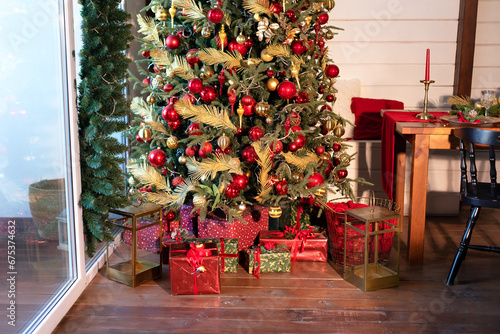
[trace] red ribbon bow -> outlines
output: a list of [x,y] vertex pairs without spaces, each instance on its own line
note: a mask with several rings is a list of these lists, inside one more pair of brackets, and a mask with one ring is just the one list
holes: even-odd
[[459,122],[472,123],[479,123],[482,122],[478,119],[473,121],[469,121],[464,117],[462,113],[458,112],[460,113],[457,113],[457,117]]
[[205,245],[196,243],[190,243],[190,247],[191,249],[187,251],[186,258],[187,256],[187,261],[193,269],[194,281],[194,295],[198,294],[197,283],[197,275],[205,271],[205,269],[202,264],[203,257],[211,256],[211,249],[205,249]]

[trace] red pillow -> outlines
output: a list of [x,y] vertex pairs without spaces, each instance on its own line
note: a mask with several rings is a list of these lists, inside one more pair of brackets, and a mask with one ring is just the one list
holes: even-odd
[[351,111],[355,114],[354,140],[371,139],[381,139],[382,119],[380,113],[382,109],[404,109],[404,103],[396,100],[376,99],[362,98],[352,97]]

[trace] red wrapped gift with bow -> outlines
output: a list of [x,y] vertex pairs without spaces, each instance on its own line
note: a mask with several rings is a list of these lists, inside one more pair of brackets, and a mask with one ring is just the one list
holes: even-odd
[[224,218],[217,216],[213,213],[209,213],[204,221],[198,221],[198,238],[238,238],[239,250],[244,250],[254,245],[254,241],[261,230],[267,230],[269,227],[269,217],[268,208],[256,206],[247,209],[242,214],[243,222],[236,219],[231,223]]
[[259,235],[259,242],[262,243],[272,242],[278,244],[284,244],[291,253],[291,261],[294,262],[310,261],[317,262],[326,262],[328,257],[328,238],[322,233],[313,233],[310,228],[306,230],[296,231],[295,236],[293,239],[286,238],[286,233],[279,231],[261,231]]
[[188,244],[174,244],[170,246],[169,263],[169,271],[172,295],[183,295],[216,294],[220,294],[220,283],[218,253],[216,243],[210,243],[202,244],[196,243]]

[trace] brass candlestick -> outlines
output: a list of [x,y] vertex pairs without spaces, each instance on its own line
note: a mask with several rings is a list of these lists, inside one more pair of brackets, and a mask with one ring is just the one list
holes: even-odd
[[415,117],[418,119],[425,119],[423,120],[435,119],[435,117],[433,115],[429,114],[427,109],[428,107],[428,92],[430,84],[436,82],[433,80],[428,80],[430,81],[422,80],[419,82],[424,83],[425,87],[424,104],[424,109],[422,113],[416,115]]

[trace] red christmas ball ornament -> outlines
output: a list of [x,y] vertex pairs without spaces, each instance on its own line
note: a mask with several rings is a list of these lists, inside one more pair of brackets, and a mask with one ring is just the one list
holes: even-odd
[[167,159],[166,153],[162,150],[160,149],[156,149],[152,151],[151,151],[148,156],[148,159],[151,164],[156,167],[160,167],[160,166],[164,165]]
[[188,87],[189,91],[196,94],[201,92],[203,88],[203,84],[201,79],[197,78],[192,78],[188,83]]
[[215,92],[215,88],[211,86],[205,86],[202,90],[200,94],[201,98],[203,102],[208,104],[214,101],[217,97],[217,93]]
[[144,78],[146,79],[143,79],[142,83],[148,85],[150,84],[151,80],[148,78]]
[[175,121],[166,123],[170,126],[168,127],[170,127],[174,130],[176,130],[180,128],[181,124],[181,120],[180,118]]
[[333,151],[335,151],[336,152],[341,150],[342,149],[342,145],[336,142],[336,144],[335,142],[332,146]]
[[210,142],[206,142],[203,146],[201,150],[206,154],[210,154],[212,152],[213,146]]
[[326,101],[330,102],[334,102],[335,100],[335,96],[332,94],[328,94],[330,95],[327,95],[325,99],[326,99]]
[[348,174],[348,171],[344,169],[340,170],[339,169],[336,173],[336,176],[341,179],[346,178]]
[[209,10],[207,17],[209,21],[216,24],[221,22],[223,19],[224,15],[223,11],[219,8],[214,8]]
[[271,4],[271,8],[270,8],[272,13],[279,15],[283,10],[283,8],[281,4],[277,2],[275,2]]
[[172,182],[171,182],[174,187],[179,185],[183,183],[184,183],[185,179],[183,177],[179,176],[172,178]]
[[264,136],[264,131],[261,127],[255,126],[256,127],[252,127],[249,131],[249,136],[250,140],[255,141],[257,141]]
[[302,91],[298,93],[296,97],[296,102],[299,103],[308,103],[309,101],[309,96],[306,92],[302,92]]
[[289,119],[292,126],[299,126],[301,122],[301,116],[295,111],[293,111],[289,113]]
[[231,41],[228,46],[229,51],[238,51],[242,56],[246,54],[247,50],[247,47],[243,44],[239,44],[235,39]]
[[239,196],[240,190],[240,189],[235,186],[236,185],[230,184],[225,188],[225,193],[226,197],[231,198],[235,198],[235,197]]
[[136,141],[139,142],[144,142],[144,141],[139,135],[138,133],[135,137]]
[[299,148],[298,144],[297,143],[293,141],[294,142],[289,142],[288,146],[288,150],[291,152],[296,152]]
[[207,154],[200,148],[198,151],[198,154],[199,158],[207,158]]
[[290,99],[294,97],[297,91],[295,84],[287,80],[285,81],[280,83],[277,88],[278,95],[283,99]]
[[288,191],[288,187],[289,183],[286,180],[282,180],[277,183],[276,182],[275,189],[277,194],[282,195],[287,195]]
[[173,105],[174,104],[170,104],[168,105],[162,109],[162,118],[167,122],[173,122],[180,118],[179,117],[179,116]]
[[193,94],[189,93],[188,93],[183,96],[183,100],[185,100],[192,104],[194,104],[196,102],[196,98]]
[[200,62],[200,60],[198,58],[198,49],[192,49],[188,51],[186,55],[186,61],[190,64],[191,68],[193,68],[195,64],[199,64]]
[[249,116],[253,114],[255,105],[249,105],[247,106],[243,106],[244,111],[244,115],[247,116]]
[[299,55],[305,52],[306,50],[306,46],[305,48],[301,40],[296,40],[292,42],[291,47],[292,51],[296,54]]
[[266,75],[267,73],[267,76],[271,78],[272,77],[276,74],[275,73],[272,69],[268,69],[270,70],[267,70]]
[[249,38],[245,41],[244,46],[248,49],[252,48],[254,44],[252,40],[252,39]]
[[321,84],[318,88],[318,92],[319,94],[323,94],[324,92],[324,86],[322,85]]
[[164,92],[168,92],[167,93],[173,90],[174,88],[174,86],[170,83],[166,83],[168,84],[165,84],[163,88]]
[[255,103],[255,99],[252,96],[248,95],[244,95],[241,100],[242,105],[245,106],[253,105]]
[[332,108],[331,107],[327,105],[323,105],[321,108],[321,111],[326,111],[324,110],[332,111]]
[[296,20],[296,14],[294,10],[288,9],[285,13],[288,19],[293,21],[293,23],[295,18]]
[[306,140],[305,136],[301,134],[300,134],[298,135],[297,136],[297,137],[294,142],[298,145],[299,148],[301,148],[305,146]]
[[272,143],[270,147],[271,151],[277,154],[278,153],[282,152],[283,148],[283,143],[281,141],[277,140],[276,141]]
[[[216,42],[217,46],[217,47],[221,48],[221,40],[218,34],[215,37]],[[226,36],[223,41],[224,48],[226,48],[228,45],[228,39]]]
[[143,53],[141,53],[144,58],[146,58],[150,57],[150,52],[147,50],[143,51],[141,52]]
[[175,35],[171,35],[167,37],[165,41],[165,46],[172,50],[175,49],[177,49],[180,45],[180,40],[179,36]]
[[234,174],[233,176],[232,174],[233,180],[231,184],[235,186],[239,189],[241,190],[245,189],[248,185],[249,181],[248,177],[244,174]]
[[198,135],[202,135],[203,133],[200,129],[200,124],[198,123],[192,123],[188,128],[188,132],[189,134],[194,136]]
[[325,75],[330,78],[334,78],[338,76],[340,71],[338,66],[334,64],[329,64],[331,65],[327,65],[325,69]]
[[217,5],[220,7],[224,6],[223,5],[223,1],[219,0],[217,0]]
[[334,167],[334,165],[332,161],[324,159],[322,159],[321,162],[320,166],[324,166],[326,163],[326,168],[324,173],[325,173],[326,176],[329,176]]
[[258,157],[256,153],[254,148],[251,146],[247,146],[249,147],[244,148],[242,152],[242,159],[247,162],[251,163],[255,163]]
[[165,217],[167,221],[171,221],[175,219],[176,218],[176,214],[175,211],[171,210],[170,211],[166,213]]
[[296,125],[292,127],[291,130],[291,131],[295,132],[298,131],[302,131],[302,128],[300,126]]
[[329,15],[326,13],[324,13],[318,16],[318,20],[321,26],[322,25],[323,25],[327,23],[329,19]]
[[194,148],[192,147],[187,147],[185,150],[186,155],[191,157],[195,155],[196,152]]
[[312,180],[311,181],[307,183],[307,187],[311,188],[315,186],[323,184],[324,180],[324,178],[321,174],[317,173],[314,173],[310,176],[309,176],[308,180]]
[[326,151],[324,146],[321,145],[316,148],[316,153],[319,155],[323,154]]

